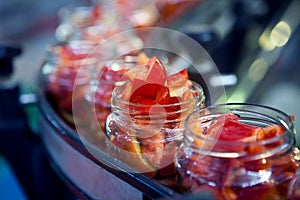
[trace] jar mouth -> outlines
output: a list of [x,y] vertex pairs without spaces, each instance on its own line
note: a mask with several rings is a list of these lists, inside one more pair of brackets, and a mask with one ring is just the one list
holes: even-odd
[[[189,89],[198,94],[194,96],[193,97],[183,101],[175,102],[177,103],[165,104],[155,104],[150,106],[151,108],[156,109],[165,109],[177,107],[180,107],[180,109],[169,113],[174,114],[184,112],[184,110],[190,109],[189,108],[189,106],[194,104],[194,108],[197,108],[201,106],[205,101],[205,97],[203,89],[201,85],[195,82],[191,81],[194,85]],[[128,100],[124,100],[119,96],[122,92],[124,88],[122,86],[128,84],[126,81],[121,83],[123,84],[121,87],[115,87],[115,88],[112,93],[112,101],[113,101],[112,105],[113,109],[115,109],[129,113],[134,113],[138,114],[140,109],[141,110],[142,110],[146,108],[149,108],[149,105],[142,104],[129,102]],[[157,114],[158,117],[161,114]]]
[[[95,45],[91,42],[86,40],[74,40],[69,43],[64,43],[52,45],[47,48],[47,52],[48,58],[49,61],[56,65],[59,65],[65,67],[70,67],[77,68],[81,66],[88,66],[96,63],[98,59],[96,58],[101,55],[92,51]],[[66,51],[69,51],[71,57],[71,53],[73,57],[66,60],[62,60],[61,56],[62,52],[61,53],[63,47],[64,48],[69,49]]]
[[86,58],[76,60],[68,61],[62,63],[58,63],[58,66],[66,68],[70,68],[70,70],[75,69],[73,70],[78,70],[78,68],[83,67],[85,68],[92,67],[90,66],[96,64],[97,60],[96,58],[92,57],[88,57]]
[[[271,145],[280,141],[284,141],[283,144],[273,148],[267,152],[263,152],[264,156],[271,155],[289,147],[295,143],[295,131],[293,122],[290,116],[280,110],[268,106],[248,103],[227,103],[225,104],[220,104],[197,110],[190,114],[185,121],[185,126],[186,128],[184,138],[186,144],[190,145],[190,147],[198,150],[199,152],[220,157],[240,157],[247,156],[247,152],[243,151],[237,151],[235,147],[247,148],[251,146],[264,146]],[[238,116],[240,122],[249,124],[261,127],[265,127],[271,125],[278,125],[284,127],[284,134],[277,136],[265,139],[254,141],[235,141],[219,140],[219,138],[205,137],[205,135],[200,135],[192,131],[191,122],[194,120],[204,125],[208,125],[214,119],[226,113],[231,113]],[[219,151],[212,149],[215,145],[227,147],[233,147],[231,151]],[[199,140],[207,146],[205,147],[197,146],[192,143],[196,140]]]

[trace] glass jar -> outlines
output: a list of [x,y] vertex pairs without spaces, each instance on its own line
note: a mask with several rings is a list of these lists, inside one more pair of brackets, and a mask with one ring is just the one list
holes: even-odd
[[134,55],[126,55],[114,61],[100,62],[104,64],[98,64],[96,75],[98,75],[90,83],[89,88],[85,97],[95,112],[97,120],[102,130],[105,130],[105,124],[107,116],[111,113],[111,100],[112,92],[115,86],[115,83],[123,76],[125,72],[133,66],[133,64],[125,61],[131,57],[138,57],[138,53]]
[[148,58],[145,54],[140,51],[143,45],[142,40],[138,37],[136,35],[135,31],[131,31],[124,33],[115,35],[104,41],[95,47],[92,52],[98,53],[99,51],[101,55],[97,57],[97,62],[94,66],[90,73],[91,75],[91,80],[88,88],[86,92],[85,98],[90,106],[92,112],[96,114],[97,122],[103,132],[105,129],[105,124],[106,118],[111,112],[111,95],[116,83],[124,74],[129,69],[136,65],[146,62]]
[[[143,173],[156,179],[161,180],[167,177],[172,177],[175,173],[174,156],[177,148],[180,144],[183,137],[184,119],[192,112],[196,109],[204,106],[205,97],[201,86],[195,83],[189,89],[193,95],[184,101],[180,101],[176,103],[164,104],[147,105],[126,101],[119,97],[125,94],[127,89],[127,84],[120,81],[113,91],[112,96],[112,112],[108,117],[106,121],[106,132],[107,140],[106,140],[108,152],[120,160],[132,167],[133,172]],[[170,183],[162,183],[167,185]]]
[[296,177],[296,172],[299,165],[299,152],[295,145],[295,131],[293,123],[290,117],[281,111],[273,108],[260,105],[256,105],[240,103],[231,103],[227,104],[217,105],[198,110],[190,115],[186,120],[185,124],[184,141],[178,151],[176,163],[180,187],[183,191],[196,192],[202,190],[210,191],[215,195],[217,199],[241,199],[245,200],[250,199],[289,199],[288,191],[292,180]]
[[53,104],[56,108],[63,119],[71,125],[74,125],[72,107],[75,102],[84,100],[85,90],[89,84],[90,78],[90,73],[91,67],[96,63],[95,55],[90,54],[91,49],[93,46],[90,42],[86,41],[73,41],[68,44],[59,45],[55,46],[51,49],[50,62],[52,62],[52,69],[49,69],[49,73],[47,79],[47,93],[48,97]]

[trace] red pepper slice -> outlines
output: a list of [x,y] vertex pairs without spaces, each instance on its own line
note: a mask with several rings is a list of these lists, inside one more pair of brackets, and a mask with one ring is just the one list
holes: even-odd
[[[175,90],[179,89],[181,93],[188,89],[188,77],[187,70],[185,69],[175,74],[173,74],[167,77],[165,68],[161,61],[157,57],[153,57],[148,60],[146,64],[139,67],[134,68],[128,71],[123,79],[131,82],[131,90],[130,94],[128,98],[130,103],[142,104],[147,106],[136,106],[131,108],[135,110],[139,109],[143,113],[149,111],[150,107],[155,104],[166,105],[164,112],[169,113],[179,110],[181,108],[178,104],[182,99],[182,95],[171,95],[170,90]],[[168,114],[168,119],[178,117],[178,114],[170,116]]]
[[[232,142],[246,142],[250,138],[252,139],[253,135],[257,132],[256,130],[258,127],[252,125],[241,123],[238,121],[238,117],[236,115],[232,114],[225,114],[217,118],[213,121],[211,126],[204,132],[204,134],[215,139],[216,140]],[[217,151],[241,151],[245,148],[243,146],[239,146],[221,145],[217,142],[212,148]]]
[[205,134],[210,135],[217,137],[216,133],[217,134],[219,134],[219,140],[228,141],[241,141],[246,138],[252,136],[253,132],[257,127],[252,125],[241,123],[238,121],[238,117],[236,115],[232,114],[225,114],[215,119],[211,127],[209,127],[205,133]]
[[147,63],[146,66],[147,66],[149,70],[145,80],[150,83],[155,83],[163,85],[165,85],[166,77],[166,71],[164,66],[160,60],[156,57],[152,57]]
[[132,88],[132,93],[129,101],[132,103],[138,103],[139,100],[144,98],[148,98],[154,101],[155,102],[158,100],[165,98],[168,96],[169,96],[169,92],[168,88],[162,85],[155,83],[147,83],[142,80],[136,79],[133,81]]
[[236,121],[230,120],[226,120],[219,138],[220,140],[231,141],[240,141],[248,137],[251,137],[254,129],[258,127],[247,124],[244,124]]
[[174,74],[172,74],[168,76],[167,75],[167,80],[171,81],[173,80],[177,80],[178,78],[180,79],[184,78],[182,79],[188,80],[188,71],[186,68]]
[[183,94],[188,88],[188,81],[187,70],[185,69],[177,73],[170,75],[166,77],[166,85],[171,91],[175,91],[178,90],[182,92],[174,92],[178,95],[175,96],[180,96],[180,98]]
[[[178,117],[179,113],[173,113],[176,111],[180,109],[180,105],[178,105],[178,103],[180,99],[176,97],[170,97],[169,89],[166,87],[162,85],[154,83],[150,83],[142,85],[135,90],[131,96],[129,101],[132,103],[140,104],[145,106],[131,106],[131,109],[140,111],[140,114],[149,114],[150,107],[151,108],[153,113],[155,109],[156,110],[158,114],[160,112],[167,113],[167,118],[170,119],[174,119]],[[156,105],[155,104],[165,105],[169,105],[163,108],[152,108],[151,107],[152,105]],[[137,85],[143,81],[137,79],[135,85]],[[173,106],[168,106],[171,105]],[[172,113],[174,114],[169,114]]]

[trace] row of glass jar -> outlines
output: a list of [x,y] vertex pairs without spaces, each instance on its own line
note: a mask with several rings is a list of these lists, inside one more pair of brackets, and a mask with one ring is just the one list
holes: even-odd
[[[158,112],[146,116],[139,112],[142,105],[133,105],[132,109],[128,109],[129,104],[121,101],[117,96],[120,91],[116,89],[113,94],[112,111],[106,121],[107,146],[110,153],[115,157],[133,167],[138,171],[146,174],[168,186],[184,192],[209,192],[217,199],[299,199],[299,183],[297,174],[299,165],[299,152],[295,145],[295,133],[291,117],[276,109],[264,106],[247,104],[227,104],[211,106],[200,109],[203,98],[198,98],[191,110],[186,109],[192,103],[182,102],[175,117],[168,118],[168,112],[167,117]],[[160,111],[174,104],[164,106],[160,106],[154,108]],[[175,175],[175,184],[171,179]]]
[[[159,180],[169,180],[165,184],[172,187],[179,184],[181,190],[194,192],[202,190],[210,191],[220,199],[246,199],[252,197],[255,193],[255,199],[283,199],[299,197],[297,174],[299,158],[298,151],[295,145],[295,133],[291,117],[278,110],[264,106],[240,104],[217,105],[203,109],[205,98],[202,87],[194,83],[187,88],[194,94],[184,101],[170,102],[166,104],[149,105],[153,112],[144,113],[147,105],[125,101],[120,97],[128,92],[125,85],[118,82],[122,76],[134,68],[139,59],[146,65],[148,59],[141,54],[136,53],[119,58],[113,62],[108,59],[110,64],[95,67],[96,60],[100,55],[91,53],[89,45],[86,52],[82,47],[86,46],[80,43],[71,43],[66,46],[57,46],[53,49],[59,56],[59,62],[52,56],[52,60],[57,64],[48,77],[48,87],[49,97],[58,104],[58,110],[69,124],[73,124],[72,110],[77,101],[86,101],[94,106],[97,119],[107,138],[106,142],[108,150],[111,154],[139,171]],[[264,138],[261,140],[240,141],[239,136],[230,137],[228,141],[218,140],[218,137],[208,137],[215,134],[215,131],[207,135],[203,134],[221,116],[227,113],[233,113],[241,123],[247,124],[258,127],[267,127],[275,125],[282,127],[283,131],[272,130],[268,139],[260,134],[254,136]],[[147,95],[151,89],[145,83],[141,95]],[[178,179],[170,180],[176,173]],[[74,92],[74,88],[81,90],[80,92]],[[179,81],[181,76],[174,78]],[[115,88],[115,82],[120,84]],[[236,131],[231,128],[232,134]],[[225,126],[223,121],[220,125]],[[239,129],[238,124],[235,129]]]
[[[173,70],[177,73],[168,73],[162,69],[167,62],[161,63],[149,58],[145,52],[141,52],[143,40],[132,32],[124,36],[105,41],[106,37],[112,37],[120,30],[116,24],[99,26],[81,26],[76,37],[69,37],[67,43],[52,46],[49,50],[47,88],[48,97],[64,120],[77,129],[74,119],[74,108],[79,116],[76,121],[86,126],[95,126],[95,122],[88,120],[88,115],[94,114],[99,127],[96,133],[105,135],[106,149],[111,155],[132,167],[135,172],[143,173],[170,187],[184,191],[196,192],[202,190],[209,191],[218,199],[288,199],[299,198],[297,174],[299,156],[295,143],[294,129],[292,119],[282,112],[272,108],[255,105],[239,104],[219,105],[205,108],[205,97],[202,87],[196,83],[189,80],[187,69]],[[245,129],[256,130],[245,138],[236,135],[245,135],[240,131],[241,125],[237,121],[251,126]],[[226,113],[232,113],[236,118],[228,121],[235,126],[226,127]],[[229,139],[221,141],[223,127],[229,129]],[[256,129],[252,126],[271,130],[266,133]],[[85,102],[89,105],[87,110],[81,109]],[[274,125],[282,127],[274,131]],[[92,12],[97,17],[97,9]]]

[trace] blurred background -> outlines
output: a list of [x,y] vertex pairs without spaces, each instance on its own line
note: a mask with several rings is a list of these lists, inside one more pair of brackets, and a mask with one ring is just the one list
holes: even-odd
[[[158,6],[159,17],[156,22],[152,24],[177,30],[186,34],[201,44],[209,53],[222,75],[222,82],[226,90],[226,97],[228,102],[247,102],[263,104],[277,108],[287,113],[295,116],[295,123],[298,134],[300,125],[300,110],[299,106],[300,92],[300,34],[300,1],[296,0],[195,0],[180,1],[167,0],[157,0],[156,5],[167,3],[173,6],[162,8]],[[38,86],[36,82],[40,67],[44,61],[47,47],[60,41],[64,35],[58,28],[63,22],[59,12],[62,8],[93,5],[98,1],[78,0],[55,0],[49,1],[29,0],[0,1],[0,54],[1,58],[0,103],[0,199],[54,199],[59,197],[65,199],[74,199],[75,197],[51,168],[43,151],[43,147],[39,140],[37,123],[38,119],[35,90]],[[11,62],[13,66],[13,72],[5,72],[4,66]],[[19,87],[8,92],[9,88],[14,88],[15,84]],[[221,83],[216,81],[211,84],[217,85]],[[8,47],[17,48],[12,50],[7,50]],[[14,58],[7,60],[7,56]],[[185,6],[190,4],[194,6]]]

